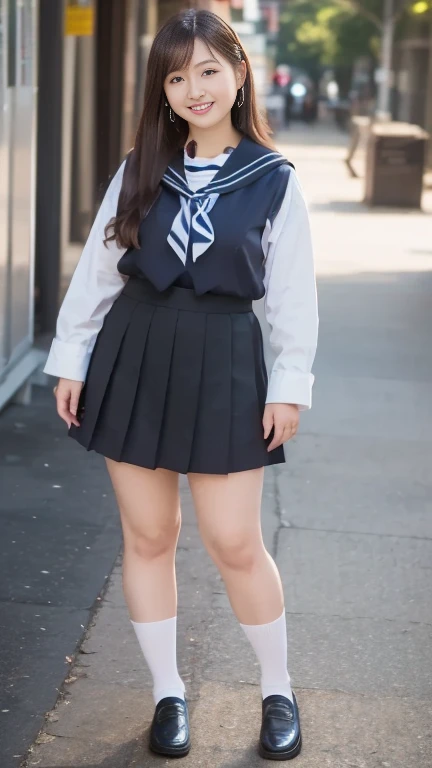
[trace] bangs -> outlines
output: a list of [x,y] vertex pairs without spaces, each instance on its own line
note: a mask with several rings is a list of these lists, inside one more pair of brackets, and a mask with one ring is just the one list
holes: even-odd
[[187,29],[182,30],[180,36],[177,32],[176,39],[171,42],[164,58],[163,67],[163,79],[172,72],[182,70],[188,67],[193,55],[195,39],[199,38],[207,47],[212,57],[214,55],[210,48],[207,40],[200,35],[195,34]]

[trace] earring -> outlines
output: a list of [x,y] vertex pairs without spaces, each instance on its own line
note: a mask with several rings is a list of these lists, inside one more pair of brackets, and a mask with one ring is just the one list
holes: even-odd
[[[169,117],[171,122],[175,122],[175,116],[170,106],[169,113]],[[168,106],[168,102],[165,101],[165,105]]]
[[237,102],[237,106],[240,107],[243,105],[244,101],[244,86],[241,87],[242,96],[242,100]]

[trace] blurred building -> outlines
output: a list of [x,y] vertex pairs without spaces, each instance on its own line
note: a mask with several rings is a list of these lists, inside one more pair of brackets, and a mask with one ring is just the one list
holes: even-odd
[[[231,21],[230,0],[198,0],[194,3],[173,0],[0,0],[0,408],[11,399],[29,400],[29,376],[40,366],[45,355],[34,348],[34,336],[50,338],[54,330],[58,308],[77,262],[108,180],[133,142],[142,103],[148,53],[158,27],[172,14],[185,7],[204,7]],[[242,5],[242,0],[233,0],[233,4]]]
[[[432,19],[430,11],[423,14],[411,15],[402,39],[398,40],[395,45],[393,66],[394,70],[393,95],[393,113],[396,119],[421,125],[432,132]],[[424,5],[428,5],[423,3],[416,3],[413,7]]]

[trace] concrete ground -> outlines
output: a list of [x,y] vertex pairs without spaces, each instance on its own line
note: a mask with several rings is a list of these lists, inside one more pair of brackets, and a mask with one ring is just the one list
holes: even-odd
[[[266,543],[276,560],[284,583],[289,639],[289,668],[300,707],[304,746],[295,764],[300,768],[429,768],[432,764],[432,583],[431,392],[432,195],[425,193],[422,212],[366,208],[362,203],[362,181],[349,179],[343,161],[345,139],[328,128],[296,126],[278,137],[279,147],[294,161],[310,204],[316,255],[320,326],[312,411],[302,414],[299,434],[286,445],[287,464],[267,470],[263,503],[263,526]],[[256,751],[261,711],[258,664],[229,606],[220,577],[199,541],[187,480],[182,478],[183,525],[178,553],[179,610],[178,655],[180,672],[188,686],[193,746],[182,765],[218,768],[250,768],[263,764]],[[153,711],[149,677],[128,619],[121,588],[121,562],[118,558],[105,595],[73,660],[57,706],[50,712],[25,764],[30,768],[117,768],[168,765],[170,761],[147,752],[148,730]]]
[[15,768],[42,726],[46,711],[54,706],[60,686],[69,666],[66,658],[79,643],[118,552],[121,538],[117,507],[110,491],[100,456],[76,450],[75,442],[66,437],[67,427],[56,415],[51,387],[34,387],[31,406],[10,405],[0,416],[0,768]]

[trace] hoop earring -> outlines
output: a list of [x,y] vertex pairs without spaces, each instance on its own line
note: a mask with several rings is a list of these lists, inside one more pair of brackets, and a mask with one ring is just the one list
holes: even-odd
[[[169,117],[171,122],[175,122],[175,115],[172,111],[171,106],[169,109]],[[168,102],[165,101],[165,105],[168,106]]]
[[244,86],[242,86],[240,90],[241,90],[242,96],[241,95],[242,100],[237,102],[237,106],[240,107],[243,105],[244,101]]

